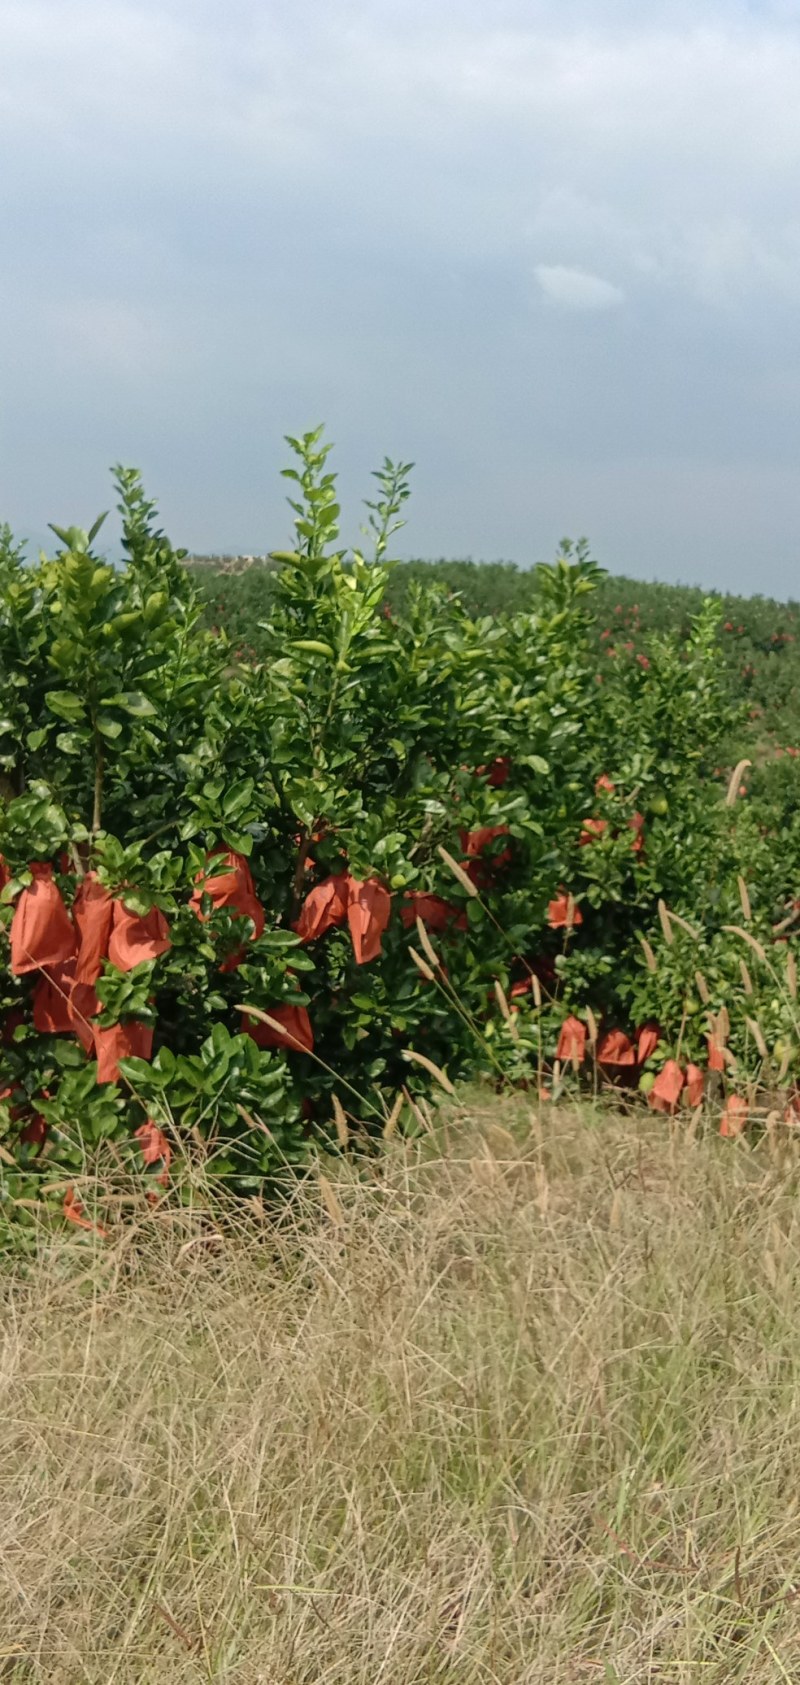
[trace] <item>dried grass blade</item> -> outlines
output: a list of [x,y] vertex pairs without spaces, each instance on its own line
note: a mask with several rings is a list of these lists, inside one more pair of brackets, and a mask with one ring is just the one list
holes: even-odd
[[200,1641],[190,1636],[187,1632],[172,1616],[162,1604],[154,1602],[153,1607],[175,1635],[190,1653],[194,1653],[200,1646]]
[[726,925],[722,927],[726,932],[738,935],[747,943],[763,964],[767,964],[767,956],[762,944],[749,932],[745,930],[742,926],[734,925]]
[[243,1005],[237,1009],[247,1015],[267,1024],[270,1028],[276,1031],[292,1045],[302,1051],[307,1051],[306,1044],[291,1032],[287,1027],[261,1009],[251,1005]]
[[725,800],[725,805],[730,808],[735,804],[742,776],[746,768],[750,767],[752,763],[750,759],[744,758],[738,762],[731,775]]
[[658,903],[658,913],[664,938],[668,946],[672,945],[674,941],[674,935],[670,919],[670,916],[663,898],[659,898]]
[[418,915],[415,922],[419,941],[425,955],[434,970],[440,966],[441,962],[432,944],[426,927]]
[[337,1138],[340,1146],[345,1150],[349,1144],[350,1134],[347,1118],[337,1094],[332,1094],[332,1101]]
[[435,983],[436,979],[435,973],[423,958],[410,944],[408,951],[413,961],[426,981]]
[[745,881],[742,875],[738,874],[737,879],[740,901],[744,918],[746,922],[750,923],[752,916],[752,912],[748,889]]
[[382,1137],[385,1142],[394,1138],[405,1101],[402,1091],[396,1098],[391,1110],[383,1126]]
[[430,1134],[431,1130],[430,1124],[407,1088],[403,1085],[402,1092],[404,1102],[407,1103],[414,1116],[424,1132]]
[[320,1173],[319,1180],[320,1194],[328,1216],[335,1226],[342,1228],[345,1224],[345,1214],[340,1201],[330,1181],[324,1174]]
[[761,1029],[756,1020],[746,1015],[745,1022],[756,1044],[760,1057],[765,1060],[769,1057],[766,1045]]
[[494,980],[494,991],[503,1017],[512,1039],[515,1044],[519,1044],[519,1028],[516,1015],[511,1010],[504,990],[499,980]]
[[478,898],[479,891],[464,869],[442,845],[438,845],[437,851],[440,857],[468,895],[473,898]]
[[236,1110],[251,1130],[259,1130],[265,1134],[270,1141],[274,1140],[272,1133],[262,1119],[256,1117],[252,1114],[241,1104],[237,1104]]
[[407,1049],[402,1051],[402,1056],[405,1060],[419,1065],[428,1071],[448,1094],[455,1096],[456,1092],[454,1086],[444,1071],[433,1061],[426,1056],[412,1049]]
[[657,971],[657,962],[655,954],[648,940],[644,937],[640,935],[639,940],[644,953],[648,971],[654,975]]
[[503,1153],[507,1156],[518,1157],[518,1145],[512,1134],[497,1123],[491,1122],[486,1126],[486,1138],[487,1144],[493,1153]]

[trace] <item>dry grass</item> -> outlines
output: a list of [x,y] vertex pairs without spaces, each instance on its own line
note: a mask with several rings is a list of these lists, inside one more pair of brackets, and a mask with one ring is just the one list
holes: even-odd
[[800,1678],[798,1499],[800,1492],[800,1244],[794,1152],[694,1139],[660,1119],[610,1119],[559,1112],[539,1128],[518,1101],[481,1117],[479,1101],[468,1118],[449,1106],[446,1151],[395,1148],[373,1177],[344,1170],[297,1200],[279,1230],[266,1222],[204,1242],[177,1213],[104,1248],[89,1237],[43,1242],[39,1259],[3,1283],[0,1493],[0,1680],[58,1685],[412,1685],[417,1682],[643,1685],[650,1681],[757,1685]]

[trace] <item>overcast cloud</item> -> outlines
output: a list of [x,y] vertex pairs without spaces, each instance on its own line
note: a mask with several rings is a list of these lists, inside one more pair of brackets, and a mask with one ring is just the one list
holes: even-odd
[[282,433],[328,422],[354,537],[371,470],[387,452],[417,461],[404,554],[547,559],[562,534],[588,535],[599,559],[617,571],[800,597],[800,0],[315,0],[0,0],[0,516],[38,543],[48,520],[89,522],[108,501],[108,463],[140,464],[172,537],[194,549],[260,551],[287,541]]

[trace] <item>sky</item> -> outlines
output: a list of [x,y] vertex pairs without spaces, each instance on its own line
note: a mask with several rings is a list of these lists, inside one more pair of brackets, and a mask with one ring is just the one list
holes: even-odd
[[113,497],[108,470],[116,460],[140,467],[171,538],[194,552],[261,553],[290,541],[283,436],[325,422],[343,497],[343,538],[357,543],[372,470],[387,456],[415,461],[408,525],[395,542],[399,555],[549,560],[563,535],[589,538],[595,557],[614,572],[800,598],[800,0],[337,0],[0,0],[0,518],[38,547],[51,520],[88,526]]

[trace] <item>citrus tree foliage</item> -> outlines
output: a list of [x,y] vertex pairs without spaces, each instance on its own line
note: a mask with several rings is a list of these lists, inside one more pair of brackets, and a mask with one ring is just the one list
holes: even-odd
[[[56,527],[54,554],[29,564],[7,531],[0,533],[0,1125],[7,1207],[78,1172],[88,1149],[106,1141],[161,1187],[182,1140],[204,1143],[209,1171],[248,1191],[304,1158],[331,1126],[335,1099],[364,1130],[380,1134],[397,1092],[427,1082],[427,1059],[454,1077],[484,1072],[499,1080],[558,1081],[592,1049],[613,1081],[630,1065],[638,1081],[682,1060],[705,1068],[713,1035],[752,1077],[792,1044],[790,995],[751,956],[750,994],[742,975],[740,874],[754,876],[749,932],[784,964],[773,933],[787,913],[798,850],[797,822],[786,789],[772,796],[786,844],[780,860],[744,803],[726,807],[715,763],[740,717],[726,684],[716,606],[701,603],[681,638],[661,630],[599,662],[595,606],[604,578],[585,547],[566,544],[524,605],[496,614],[470,612],[463,596],[416,577],[396,608],[390,547],[408,499],[411,464],[383,462],[359,548],[342,548],[335,476],[320,429],[288,441],[295,549],[273,556],[268,614],[252,633],[257,656],[208,620],[182,551],[172,549],[133,469],[115,470],[125,563],[113,567],[97,549],[103,518],[87,530]],[[762,1052],[747,1027],[761,992],[771,1044]],[[663,902],[685,922],[665,927]]]

